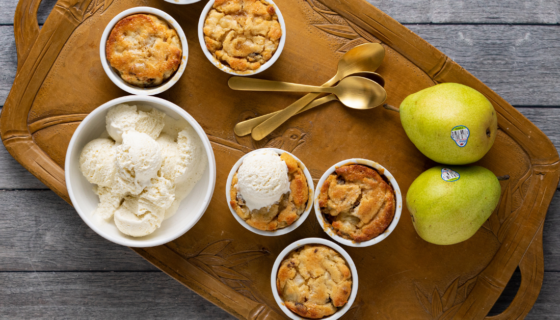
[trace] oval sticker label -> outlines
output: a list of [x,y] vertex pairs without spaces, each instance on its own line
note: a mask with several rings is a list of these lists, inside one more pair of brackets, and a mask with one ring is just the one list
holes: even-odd
[[461,125],[454,127],[451,131],[451,137],[460,148],[465,147],[467,144],[470,133],[469,129],[465,126]]
[[457,172],[447,168],[443,168],[441,171],[441,177],[444,181],[449,182],[454,182],[460,179],[460,174]]

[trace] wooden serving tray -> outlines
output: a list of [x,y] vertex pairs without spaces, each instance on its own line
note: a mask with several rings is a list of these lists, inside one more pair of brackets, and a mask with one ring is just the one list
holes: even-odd
[[[69,140],[81,120],[99,105],[125,94],[108,79],[101,66],[98,47],[102,31],[112,17],[130,7],[144,5],[157,7],[171,14],[182,26],[189,40],[190,54],[186,72],[176,85],[161,96],[183,107],[201,124],[213,143],[218,169],[216,190],[209,208],[198,224],[180,239],[162,246],[135,250],[171,276],[236,317],[246,319],[279,319],[285,317],[272,298],[269,276],[275,257],[289,243],[305,237],[327,237],[312,214],[296,231],[282,237],[262,237],[249,232],[234,220],[226,204],[225,183],[229,169],[245,152],[265,146],[281,148],[293,152],[305,163],[316,180],[332,164],[347,158],[360,157],[377,161],[393,173],[404,195],[416,176],[434,164],[420,153],[408,139],[401,126],[398,114],[379,108],[367,111],[349,110],[336,102],[295,117],[264,141],[256,142],[247,137],[239,138],[232,133],[234,124],[248,117],[281,109],[300,97],[294,94],[235,92],[227,87],[228,75],[215,68],[203,55],[197,37],[197,24],[205,1],[182,7],[156,0],[59,0],[40,32],[35,15],[41,0],[20,0],[14,21],[18,58],[18,73],[0,118],[3,143],[16,160],[64,199],[69,201],[64,179],[64,158]],[[499,132],[494,147],[479,163],[499,175],[510,175],[510,180],[502,183],[502,199],[497,209],[476,235],[467,241],[453,246],[437,246],[426,243],[416,235],[406,208],[397,228],[387,240],[368,248],[345,248],[357,264],[360,280],[358,298],[344,319],[370,319],[374,317],[397,319],[478,319],[486,316],[519,265],[523,283],[508,310],[492,319],[509,319],[526,316],[538,296],[543,278],[542,230],[546,212],[559,180],[559,155],[549,139],[535,126],[489,88],[425,41],[374,7],[361,0],[276,0],[287,23],[287,41],[283,54],[276,64],[260,76],[264,78],[319,85],[332,77],[341,54],[358,44],[380,41],[388,51],[383,66],[378,70],[387,80],[388,103],[398,106],[407,95],[440,82],[459,82],[479,90],[491,100],[498,113]]]

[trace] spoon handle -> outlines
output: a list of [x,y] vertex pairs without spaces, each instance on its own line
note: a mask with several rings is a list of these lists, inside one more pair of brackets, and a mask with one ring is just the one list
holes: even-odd
[[[254,118],[239,123],[234,127],[234,131],[237,136],[245,136],[251,133],[252,129],[281,111],[282,110],[278,111],[267,114]],[[298,112],[297,114],[299,114],[331,101],[338,100],[334,94],[330,94],[330,95],[317,99],[312,102]]]
[[228,82],[228,84],[231,89],[245,91],[266,91],[289,92],[303,92],[307,93],[311,92],[316,93],[323,93],[330,92],[332,88],[326,88],[315,86],[305,85],[286,82],[278,81],[274,81],[241,77],[231,77]]
[[[316,93],[309,93],[292,104],[266,120],[262,123],[257,126],[252,130],[251,135],[254,140],[259,141],[263,139],[272,132],[310,103],[320,95]],[[337,73],[335,76],[325,83],[322,87],[330,87],[340,81],[342,77]]]

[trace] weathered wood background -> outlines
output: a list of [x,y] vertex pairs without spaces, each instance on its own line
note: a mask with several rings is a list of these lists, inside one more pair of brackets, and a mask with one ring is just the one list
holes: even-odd
[[[0,143],[0,318],[79,318],[122,319],[135,318],[232,319],[228,314],[208,302],[149,264],[130,250],[113,244],[98,236],[86,226],[72,208],[14,161]],[[547,134],[556,146],[560,147],[560,7],[560,0],[368,0],[373,4],[399,21],[441,50],[484,82],[517,108]],[[560,318],[560,193],[556,194],[549,210],[544,229],[545,274],[542,291],[528,319]],[[13,19],[17,0],[0,0],[0,107],[4,102],[14,80],[17,62],[13,32]],[[520,276],[517,272],[490,314],[498,314],[509,305],[520,283]],[[39,11],[39,24],[44,22],[56,0],[44,0]]]

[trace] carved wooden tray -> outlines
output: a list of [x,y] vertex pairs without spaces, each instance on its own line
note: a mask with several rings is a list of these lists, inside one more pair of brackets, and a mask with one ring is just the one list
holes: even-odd
[[[2,140],[9,152],[26,168],[68,202],[63,173],[65,153],[71,136],[81,119],[98,106],[125,93],[112,84],[101,68],[98,47],[102,31],[112,17],[129,7],[147,5],[166,10],[181,24],[189,40],[190,56],[185,74],[173,88],[161,96],[181,106],[197,119],[213,142],[218,168],[216,190],[208,210],[198,224],[184,236],[163,246],[136,250],[142,256],[182,283],[238,318],[257,319],[279,319],[285,317],[272,298],[269,276],[276,255],[288,244],[298,239],[312,236],[327,237],[312,214],[297,231],[281,237],[262,237],[249,232],[236,222],[227,208],[225,189],[227,174],[238,158],[254,148],[272,146],[294,152],[307,166],[316,180],[332,164],[351,157],[367,158],[379,162],[394,174],[404,194],[414,179],[433,164],[418,151],[407,138],[401,126],[398,114],[379,108],[367,111],[354,111],[334,103],[296,117],[263,142],[256,142],[248,138],[237,138],[233,133],[233,124],[247,117],[279,110],[297,99],[295,94],[235,92],[227,88],[228,75],[215,68],[204,56],[199,46],[196,27],[204,2],[186,6],[177,6],[157,0],[60,0],[39,32],[36,15],[40,0],[20,0],[14,21],[18,58],[18,72],[1,117]],[[546,212],[559,180],[559,155],[549,139],[510,105],[469,73],[419,37],[374,7],[361,0],[276,0],[287,23],[287,42],[281,58],[262,77],[300,83],[321,84],[334,75],[337,62],[342,53],[364,42],[382,42],[387,52],[383,66],[378,70],[387,80],[388,102],[397,106],[409,94],[441,82],[458,82],[476,88],[492,101],[498,113],[499,133],[494,147],[480,163],[499,175],[509,174],[511,179],[502,183],[503,194],[498,208],[480,231],[468,241],[452,246],[434,246],[423,241],[416,235],[406,208],[396,230],[387,240],[368,248],[346,248],[359,268],[360,288],[357,300],[344,319],[371,319],[374,315],[389,319],[473,319],[486,317],[518,265],[522,274],[521,288],[510,307],[494,319],[509,319],[526,316],[537,298],[543,279],[542,231]]]

